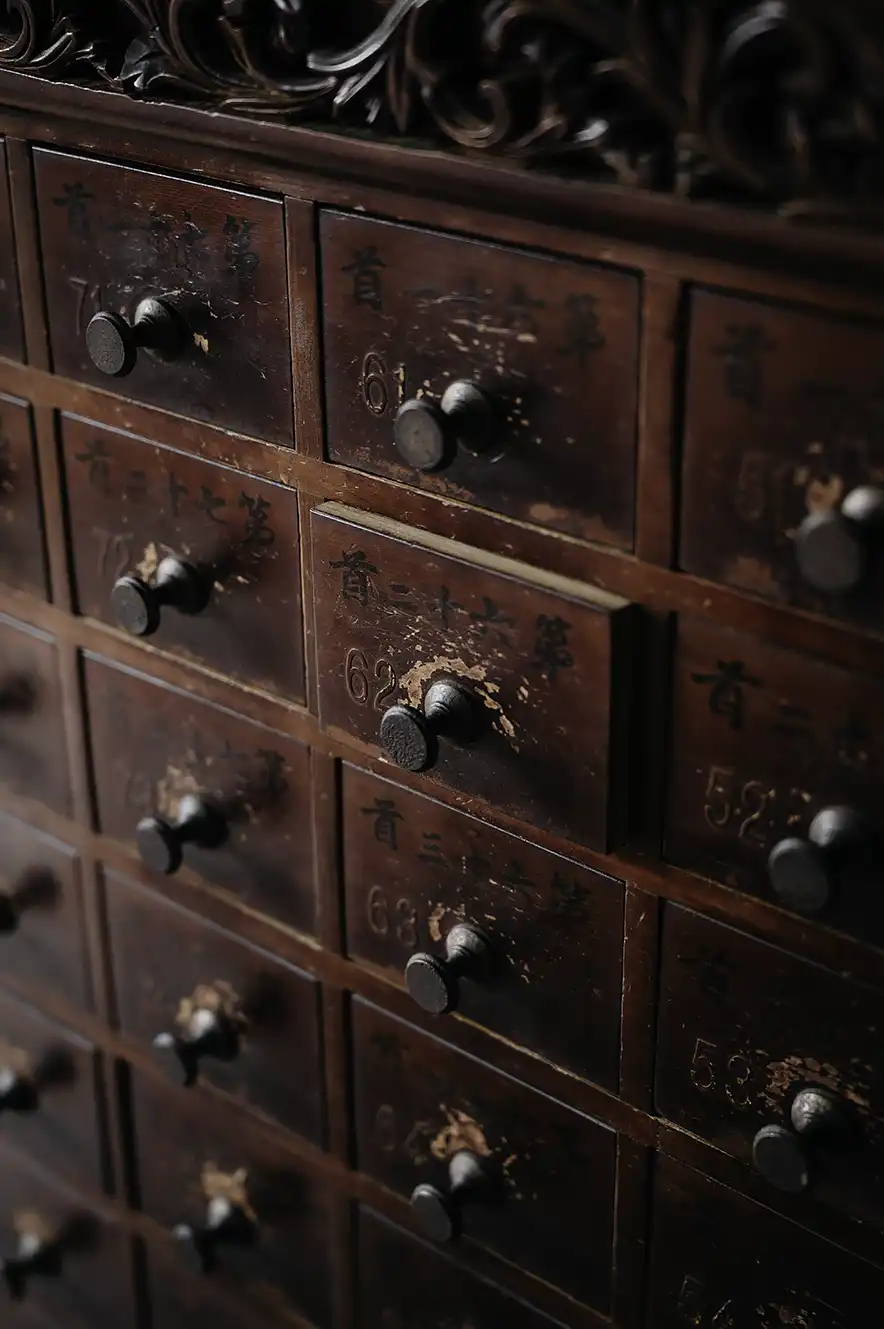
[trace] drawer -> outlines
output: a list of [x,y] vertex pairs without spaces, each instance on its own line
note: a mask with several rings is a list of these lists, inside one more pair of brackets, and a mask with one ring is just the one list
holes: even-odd
[[[450,1241],[461,1233],[584,1303],[607,1314],[610,1298],[616,1138],[612,1130],[571,1110],[359,1001],[353,1000],[353,1027],[358,1167],[392,1189],[410,1196],[418,1229],[437,1242]],[[574,1211],[575,1195],[581,1195],[579,1223],[566,1221]]]
[[93,1001],[85,928],[79,859],[70,847],[0,812],[0,840],[3,846],[3,871],[0,892],[0,971],[3,981],[11,980],[17,985],[47,991],[81,1009],[92,1009]]
[[884,597],[882,541],[884,498],[884,419],[880,369],[884,346],[884,327],[700,290],[692,295],[683,488],[682,566],[691,572],[763,596],[878,629]]
[[[659,1113],[756,1168],[772,1190],[801,1197],[801,1219],[813,1226],[814,1206],[820,1204],[867,1224],[884,1229],[884,1071],[880,1055],[880,994],[845,977],[675,905],[665,906],[655,1097]],[[884,1236],[879,1235],[880,1252],[884,1257]]]
[[370,1211],[362,1210],[359,1217],[359,1264],[358,1325],[363,1329],[381,1326],[385,1329],[449,1329],[462,1325],[477,1329],[555,1329],[558,1324],[490,1283],[455,1264],[433,1248],[419,1242]]
[[631,550],[634,534],[640,281],[631,274],[365,218],[325,212],[321,220],[324,335],[329,456],[332,460],[589,540]]
[[199,1272],[190,1272],[184,1267],[178,1243],[172,1238],[167,1249],[158,1242],[153,1242],[146,1258],[150,1329],[192,1329],[196,1325],[211,1324],[212,1329],[259,1329],[259,1324],[264,1326],[282,1324],[283,1319],[269,1321],[266,1311],[259,1313],[254,1311],[250,1314],[231,1304],[229,1293],[213,1285],[212,1280],[201,1277]]
[[106,877],[106,907],[112,948],[117,1017],[123,1034],[148,1046],[170,1076],[187,1085],[204,1082],[223,1095],[319,1143],[323,1132],[319,987],[311,977],[191,913],[111,872]]
[[[37,460],[30,407],[26,402],[6,394],[0,394],[0,576],[6,585],[43,598],[47,595],[47,577],[43,536],[43,524]],[[0,223],[0,244],[2,244],[2,223]],[[0,275],[0,294],[4,282]]]
[[42,1322],[96,1329],[116,1329],[133,1323],[130,1246],[122,1231],[108,1214],[4,1144],[0,1150],[0,1251],[5,1263],[3,1281],[0,1285],[0,1303],[4,1302],[3,1323],[13,1329]]
[[7,169],[7,158],[5,142],[0,137],[0,355],[15,360],[24,360],[23,335],[10,196]]
[[530,824],[604,851],[618,842],[625,805],[625,727],[629,664],[629,606],[621,599],[551,575],[331,503],[312,513],[320,714],[325,727],[373,744],[381,742],[391,760],[468,795],[473,795]]
[[126,395],[177,413],[284,444],[292,444],[292,382],[283,209],[281,201],[114,164],[36,148],[34,160],[52,356],[55,372],[106,388],[114,377],[126,377]]
[[623,887],[615,880],[535,847],[464,814],[346,765],[343,770],[344,856],[348,952],[352,956],[403,976],[417,1004],[438,1015],[455,1009],[474,1022],[616,1092],[618,1084],[623,923]]
[[54,640],[47,634],[0,614],[0,658],[3,672],[0,678],[0,786],[21,797],[34,799],[63,815],[71,815],[71,801],[58,656]]
[[93,1044],[32,1008],[6,995],[0,995],[0,1116],[4,1141],[24,1150],[44,1166],[98,1192],[104,1186],[104,1157],[100,1141],[100,1121],[104,1121],[104,1107],[99,1101],[99,1055]]
[[152,636],[158,646],[264,689],[303,701],[304,680],[297,495],[292,491],[77,418],[63,416],[62,431],[78,611],[120,627],[136,636]]
[[882,855],[878,842],[882,828],[880,808],[884,785],[884,739],[878,719],[884,711],[884,682],[785,650],[757,638],[686,618],[679,624],[673,729],[678,738],[671,767],[665,853],[668,860],[800,913],[870,940],[884,940],[884,905],[878,885]]
[[285,1321],[299,1313],[321,1329],[329,1325],[332,1288],[332,1255],[331,1198],[324,1186],[302,1173],[279,1147],[264,1144],[215,1113],[185,1113],[173,1107],[166,1091],[137,1076],[132,1090],[141,1208],[168,1231],[175,1247],[168,1253],[221,1294],[228,1292]]
[[647,1324],[655,1329],[684,1329],[684,1325],[721,1329],[779,1329],[783,1326],[812,1329],[858,1329],[867,1324],[870,1309],[884,1302],[884,1277],[879,1271],[757,1204],[662,1156],[656,1163],[650,1297]]
[[308,748],[271,730],[180,691],[91,656],[84,661],[99,825],[103,832],[138,847],[146,867],[160,875],[176,871],[181,862],[246,905],[305,932],[313,931],[315,914],[310,807],[310,756]]

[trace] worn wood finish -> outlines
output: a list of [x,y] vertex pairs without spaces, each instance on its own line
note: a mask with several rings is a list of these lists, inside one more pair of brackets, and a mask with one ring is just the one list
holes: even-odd
[[3,581],[13,588],[44,597],[47,592],[47,575],[43,535],[39,477],[32,416],[28,404],[20,399],[0,393],[0,564]]
[[471,1205],[463,1215],[464,1235],[567,1292],[578,1301],[605,1311],[610,1303],[615,1135],[599,1123],[556,1105],[362,1002],[354,1002],[355,1093],[359,1167],[409,1197],[416,1185],[428,1182],[447,1192],[449,1160],[462,1149],[481,1157],[500,1188],[497,1203]]
[[444,942],[453,925],[468,923],[482,930],[491,945],[495,962],[487,982],[462,982],[458,1010],[466,1017],[612,1090],[618,1088],[619,1000],[622,973],[623,893],[617,882],[488,827],[477,820],[410,793],[348,765],[343,771],[343,826],[348,952],[352,956],[381,966],[400,982],[407,959],[418,951],[445,957]]
[[24,344],[11,204],[7,171],[6,143],[0,138],[0,312],[0,354],[11,359],[24,359]]
[[297,496],[286,489],[249,479],[236,472],[196,461],[170,450],[78,418],[62,417],[61,431],[72,540],[77,609],[116,627],[110,596],[118,577],[133,576],[153,585],[159,563],[169,555],[183,560],[195,569],[209,601],[195,616],[164,607],[153,643],[246,683],[297,700],[304,700],[304,682]]
[[87,658],[85,670],[99,827],[134,848],[136,827],[142,818],[156,816],[175,821],[183,798],[195,794],[211,799],[226,821],[227,837],[216,849],[185,845],[184,864],[249,906],[303,931],[313,931],[315,915],[310,804],[310,757],[304,746],[219,708],[215,709],[176,689],[156,687],[144,675],[111,667],[108,662]]
[[41,801],[60,814],[69,816],[72,810],[69,772],[64,737],[61,683],[57,648],[52,637],[0,613],[0,658],[3,672],[0,678],[0,692],[7,694],[0,715],[0,785],[15,794]]
[[[330,459],[582,538],[629,549],[633,548],[639,312],[638,286],[634,276],[366,219],[326,213],[321,220],[328,445]],[[418,471],[394,448],[393,430],[397,409],[416,398],[436,403],[455,381],[473,382],[487,393],[501,417],[486,450],[477,454],[462,443],[438,474]]]
[[[619,839],[618,813],[622,811],[624,688],[629,667],[628,643],[629,607],[618,598],[593,593],[578,585],[535,577],[530,568],[481,556],[479,551],[421,539],[396,523],[373,523],[363,514],[328,504],[311,515],[321,722],[374,745],[385,710],[398,702],[418,708],[433,681],[450,678],[471,690],[481,720],[474,744],[443,743],[430,778],[457,787],[541,827],[596,848],[612,847]],[[568,736],[569,731],[581,734],[576,751]]]
[[[306,975],[112,873],[105,882],[108,925],[115,959],[114,988],[116,1015],[121,1032],[149,1047],[172,1080],[185,1083],[191,1074],[220,1094],[276,1121],[318,1143],[324,1138],[324,1117],[320,1059],[319,1003],[317,985]],[[201,1044],[190,1036],[191,1024],[201,1011],[216,1014],[232,1032],[219,1050],[207,1042],[207,1052],[200,1056]],[[154,1045],[158,1034],[182,1040],[180,1055],[174,1047]],[[192,1064],[184,1055],[189,1047],[196,1053]]]
[[142,351],[123,391],[128,395],[198,419],[223,418],[230,428],[285,444],[292,441],[292,399],[283,215],[280,202],[69,155],[40,151],[34,155],[53,365],[57,372],[105,387],[115,386],[94,367],[85,348],[85,331],[90,319],[101,310],[112,310],[132,319],[140,299],[166,299],[185,322],[188,343],[179,360],[166,364]]
[[[144,1211],[170,1233],[177,1224],[205,1225],[207,1207],[214,1196],[224,1196],[246,1206],[257,1226],[251,1243],[220,1245],[213,1271],[205,1276],[225,1290],[285,1323],[303,1324],[302,1316],[319,1329],[330,1329],[330,1267],[329,1195],[326,1187],[302,1174],[290,1161],[262,1146],[256,1137],[247,1137],[230,1122],[183,1110],[164,1092],[142,1077],[134,1084],[134,1124],[139,1198]],[[177,1257],[190,1263],[186,1244],[180,1241]]]

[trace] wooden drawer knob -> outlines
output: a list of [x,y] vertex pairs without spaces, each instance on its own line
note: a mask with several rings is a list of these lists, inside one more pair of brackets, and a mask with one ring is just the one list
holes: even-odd
[[464,1208],[470,1205],[491,1204],[496,1197],[496,1186],[490,1168],[478,1155],[468,1150],[461,1150],[454,1154],[449,1161],[449,1186],[447,1193],[428,1183],[419,1184],[411,1194],[411,1206],[418,1227],[426,1239],[441,1243],[455,1239],[462,1232],[462,1216]]
[[56,1278],[62,1274],[64,1259],[68,1254],[95,1249],[99,1236],[97,1219],[85,1214],[72,1217],[57,1229],[42,1220],[37,1212],[29,1211],[26,1216],[27,1226],[22,1226],[17,1232],[17,1247],[15,1255],[0,1257],[0,1272],[10,1298],[17,1301],[26,1299],[31,1278]]
[[187,344],[187,328],[178,313],[164,300],[145,298],[138,304],[131,324],[121,315],[113,311],[99,311],[89,322],[85,333],[87,350],[94,366],[103,374],[114,377],[125,377],[135,368],[139,349],[143,348],[160,360],[173,361],[181,357]]
[[33,1112],[38,1107],[38,1096],[37,1087],[33,1079],[12,1066],[0,1065],[0,1114],[7,1112],[26,1113]]
[[477,703],[471,692],[459,684],[447,680],[432,683],[427,690],[421,710],[404,704],[396,704],[385,712],[380,725],[380,741],[388,756],[401,768],[415,772],[431,769],[438,757],[438,739],[442,736],[462,745],[475,739],[478,725]]
[[59,893],[59,885],[53,874],[47,869],[35,868],[24,873],[7,887],[0,887],[0,935],[14,933],[18,929],[22,915],[33,908],[51,907],[57,900]]
[[28,677],[20,675],[8,675],[0,681],[0,716],[11,716],[28,714],[34,710],[36,702],[36,690],[33,680]]
[[421,472],[431,472],[443,469],[453,462],[459,445],[478,455],[487,452],[498,432],[500,415],[492,399],[473,382],[457,381],[448,387],[438,405],[424,397],[408,400],[398,409],[394,423],[394,444],[398,453],[408,465]]
[[839,508],[809,514],[800,525],[795,536],[795,551],[801,577],[812,587],[825,594],[845,594],[858,588],[868,572],[871,553],[875,544],[880,544],[884,533],[884,491],[867,485],[853,490],[846,496]]
[[207,849],[218,848],[227,836],[226,820],[221,812],[198,795],[187,795],[180,800],[177,820],[173,821],[154,815],[141,820],[136,829],[136,843],[143,863],[150,871],[170,875],[179,869],[183,860],[183,847],[189,843]]
[[159,563],[152,584],[134,575],[124,575],[115,583],[111,596],[111,605],[119,626],[133,636],[146,637],[156,632],[160,625],[162,609],[167,606],[187,615],[198,615],[209,602],[208,582],[193,566],[175,557],[167,557]]
[[208,1199],[205,1222],[201,1227],[181,1222],[173,1228],[173,1235],[202,1274],[210,1273],[217,1264],[219,1250],[225,1246],[248,1247],[255,1241],[258,1231],[257,1221],[244,1196],[244,1181],[246,1174],[244,1169],[231,1178],[236,1192],[243,1192],[242,1200],[230,1195],[218,1195]]
[[797,1194],[806,1189],[811,1180],[814,1145],[825,1140],[831,1141],[846,1136],[847,1120],[841,1102],[833,1093],[821,1086],[800,1090],[792,1103],[790,1111],[791,1129],[779,1124],[770,1124],[761,1128],[754,1137],[752,1150],[754,1166],[770,1184],[782,1191]]
[[829,905],[841,886],[872,860],[877,842],[874,832],[860,816],[848,807],[834,807],[821,810],[810,824],[807,839],[788,837],[778,842],[771,851],[768,861],[769,878],[776,896],[787,908],[808,916],[818,914]]
[[444,1014],[454,1011],[458,1007],[461,979],[480,983],[489,977],[492,966],[492,954],[487,938],[480,930],[466,924],[458,924],[453,927],[446,937],[444,959],[422,952],[412,955],[405,966],[405,978],[409,993],[421,1008],[431,1014]]
[[207,1058],[227,1062],[233,1061],[239,1055],[241,1036],[245,1021],[239,1010],[230,1008],[218,1000],[200,1002],[189,998],[173,1032],[164,1031],[156,1035],[153,1041],[154,1048],[175,1053],[183,1071],[185,1087],[189,1087],[197,1082],[202,1059]]

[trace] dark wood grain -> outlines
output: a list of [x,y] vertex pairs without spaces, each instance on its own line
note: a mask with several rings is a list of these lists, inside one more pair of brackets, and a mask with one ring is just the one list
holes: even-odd
[[19,795],[41,801],[63,815],[71,815],[71,795],[68,763],[64,739],[62,697],[57,648],[50,636],[0,613],[0,656],[3,686],[13,688],[21,700],[0,716],[0,785]]
[[24,345],[10,195],[5,142],[0,138],[0,355],[14,359],[24,359]]
[[297,496],[289,490],[247,478],[234,471],[191,459],[171,450],[85,420],[63,416],[61,428],[67,501],[72,540],[76,600],[78,611],[116,626],[110,598],[116,579],[129,574],[151,584],[160,560],[172,554],[194,567],[208,591],[208,605],[195,617],[165,608],[157,634],[150,640],[162,649],[198,661],[246,683],[298,700],[304,700],[304,681]]
[[464,1215],[464,1235],[560,1288],[580,1302],[605,1311],[610,1302],[615,1134],[596,1122],[564,1108],[357,1000],[353,1006],[356,1112],[359,1168],[408,1197],[416,1185],[427,1181],[447,1191],[448,1160],[459,1150],[468,1149],[484,1158],[499,1178],[503,1198],[498,1206],[472,1207]]
[[[462,983],[459,1009],[463,1016],[537,1052],[555,1063],[616,1091],[618,1081],[619,1011],[622,966],[623,896],[620,883],[488,827],[481,822],[346,765],[343,784],[343,828],[348,954],[381,966],[400,982],[408,958],[420,950],[444,957],[444,940],[453,925],[466,922],[481,929],[490,941],[497,964],[487,984]],[[439,1037],[450,1020],[439,1020]]]
[[[613,269],[594,268],[362,218],[326,213],[321,224],[329,457],[333,460],[587,539],[631,550],[634,531],[639,305],[636,278]],[[438,402],[450,383],[461,380],[477,383],[495,401],[502,417],[499,436],[486,456],[476,456],[461,446],[450,467],[436,474],[423,474],[408,465],[392,446],[395,411],[406,401],[421,397]]]
[[375,744],[384,709],[400,701],[417,707],[434,679],[453,678],[472,690],[483,711],[480,735],[471,746],[444,745],[429,779],[453,785],[532,823],[598,849],[618,843],[623,750],[624,690],[628,679],[628,606],[617,598],[595,594],[584,587],[536,576],[530,568],[492,560],[479,551],[426,540],[394,523],[367,523],[365,515],[328,504],[312,514],[313,567],[320,684],[320,714],[323,725]]
[[282,203],[73,156],[37,151],[35,165],[53,364],[56,371],[106,387],[114,385],[94,369],[83,340],[88,320],[101,309],[111,309],[131,317],[143,297],[166,298],[186,322],[191,344],[179,361],[166,365],[141,352],[131,377],[122,386],[126,394],[199,419],[220,419],[228,427],[282,444],[292,443],[292,394],[284,231]]
[[7,585],[41,597],[47,593],[47,577],[43,536],[43,521],[38,468],[31,412],[27,402],[0,393],[0,576]]
[[228,837],[216,850],[185,846],[185,865],[255,909],[303,931],[313,931],[315,920],[309,754],[304,746],[226,711],[214,708],[177,689],[158,687],[144,676],[89,657],[85,667],[99,825],[103,832],[133,845],[139,819],[152,815],[175,819],[182,797],[195,792],[212,799],[227,819]]

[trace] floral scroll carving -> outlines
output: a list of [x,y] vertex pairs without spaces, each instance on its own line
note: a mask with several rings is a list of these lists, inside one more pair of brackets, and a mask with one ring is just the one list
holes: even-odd
[[0,0],[0,65],[46,76],[108,83],[132,97],[197,102],[243,115],[321,124],[515,159],[587,178],[686,195],[755,201],[795,212],[854,215],[884,202],[884,29],[877,0],[621,0],[101,0]]

